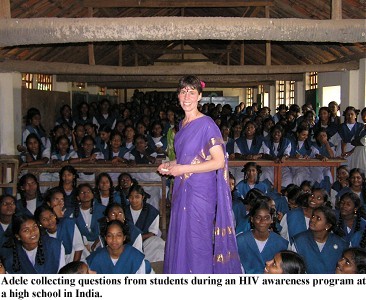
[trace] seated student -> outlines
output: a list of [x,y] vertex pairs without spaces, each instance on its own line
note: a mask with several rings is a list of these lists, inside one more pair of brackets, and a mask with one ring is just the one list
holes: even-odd
[[75,219],[65,218],[58,219],[55,213],[51,207],[45,204],[36,209],[35,214],[35,218],[41,229],[41,234],[46,234],[51,237],[58,239],[63,245],[65,249],[65,262],[68,263],[72,261],[79,261],[81,257],[84,246],[82,238],[80,232],[75,223]]
[[366,219],[365,221],[366,214],[365,210],[363,206],[361,206],[360,199],[356,193],[349,192],[342,195],[340,199],[339,206],[339,212],[337,213],[338,221],[337,225],[338,229],[342,232],[342,236],[348,243],[351,241],[352,237],[357,231],[361,231],[365,229],[366,225]]
[[90,268],[100,274],[147,274],[151,273],[151,265],[145,258],[144,254],[133,247],[127,244],[129,237],[129,233],[127,224],[124,224],[118,220],[113,220],[107,224],[104,235],[107,246],[98,251],[93,255],[87,256],[87,262]]
[[336,197],[339,192],[344,188],[349,186],[349,171],[347,166],[346,165],[342,165],[337,168],[336,173],[336,179],[331,186],[331,193],[330,193],[332,205],[333,208],[336,208]]
[[105,124],[98,128],[98,135],[95,140],[96,146],[103,154],[103,155],[105,159],[108,155],[109,148],[108,147],[110,143],[110,139],[112,132],[112,130],[110,126]]
[[0,249],[0,255],[6,257],[5,264],[6,271],[10,274],[56,274],[65,264],[65,251],[61,242],[53,238],[46,235],[42,236],[40,234],[39,228],[33,216],[23,215],[19,215],[13,219],[12,237],[7,245]]
[[[284,128],[280,125],[275,125],[271,131],[270,137],[268,140],[264,140],[262,144],[262,148],[259,152],[263,154],[264,159],[272,160],[277,163],[284,162],[290,156],[291,150],[291,143],[284,135]],[[263,172],[261,176],[261,181],[267,181],[269,185],[273,185],[274,179],[274,174],[273,167],[267,167],[263,168]]]
[[63,123],[67,123],[69,126],[74,127],[76,124],[74,120],[73,120],[71,107],[67,104],[64,104],[60,109],[60,114],[57,118],[55,122],[56,125],[59,125]]
[[309,226],[309,222],[312,215],[312,211],[317,208],[322,206],[326,206],[330,207],[329,198],[328,194],[325,190],[318,188],[313,188],[312,193],[310,194],[303,194],[299,197],[298,201],[302,202],[301,206],[288,212],[288,213],[284,215],[280,223],[282,227],[281,232],[281,236],[291,242],[294,236],[299,233],[307,230]]
[[42,195],[39,188],[39,184],[36,176],[30,173],[27,173],[20,178],[18,184],[18,191],[20,195],[20,199],[18,199],[16,204],[17,206],[17,214],[26,214],[33,217],[35,211],[38,206],[42,205],[43,201]]
[[124,206],[128,204],[128,196],[130,188],[135,184],[138,184],[137,180],[133,178],[130,174],[126,172],[122,172],[119,176],[118,179],[118,183],[116,187],[116,191],[120,193],[121,199],[121,205]]
[[5,194],[0,196],[0,248],[1,248],[3,244],[7,241],[9,237],[11,237],[12,224],[12,220],[14,213],[15,215],[16,207],[16,200],[14,196]]
[[[331,158],[335,158],[335,152],[334,145],[328,141],[328,137],[327,133],[325,129],[321,129],[314,134],[316,142],[312,145],[312,156],[322,161],[326,161]],[[331,184],[333,180],[329,167],[312,167],[310,170],[310,176],[312,180],[313,185],[324,188],[330,194]]]
[[294,236],[293,241],[292,250],[301,255],[304,259],[306,266],[307,273],[312,274],[330,274],[334,273],[334,267],[341,256],[343,251],[348,248],[348,244],[338,234],[336,223],[336,217],[334,211],[330,208],[325,206],[321,206],[313,210],[309,225],[309,229]]
[[[159,211],[150,204],[146,202],[146,194],[143,188],[139,185],[135,185],[131,187],[128,197],[129,201],[129,205],[127,205],[125,211],[127,220],[132,221],[142,232],[143,246],[144,252],[148,257],[152,258],[151,261],[164,261],[164,252],[165,242],[161,239],[160,235],[161,235],[159,227]],[[152,253],[148,253],[148,249],[153,251]]]
[[[64,216],[67,217],[73,212],[75,207],[77,203],[76,197],[77,191],[77,181],[79,177],[77,171],[74,167],[70,165],[65,165],[67,166],[62,167],[59,173],[59,187],[62,191],[64,195],[64,203],[66,211],[64,212]],[[49,203],[49,204],[52,208],[54,206]],[[59,219],[62,216],[58,215]],[[56,206],[59,203],[55,203]]]
[[95,184],[95,198],[98,202],[98,203],[104,205],[102,206],[106,206],[109,204],[114,202],[117,203],[121,204],[121,197],[119,192],[115,191],[115,188],[114,188],[112,179],[108,173],[102,172],[97,176]]
[[[292,145],[291,146],[291,152],[290,157],[294,159],[310,159],[312,151],[311,148],[311,143],[309,139],[308,140],[309,134],[309,127],[298,126],[296,133],[296,137],[291,140]],[[310,171],[309,167],[282,167],[282,176],[283,178],[282,185],[286,187],[292,183],[298,185],[302,182],[310,177]]]
[[81,147],[81,143],[82,139],[85,135],[85,129],[83,124],[76,124],[73,130],[72,135],[72,143],[70,147],[74,152],[77,152]]
[[365,175],[359,168],[355,168],[351,170],[350,169],[349,181],[349,185],[348,187],[344,187],[336,196],[336,205],[343,194],[348,192],[352,192],[358,195],[360,199],[362,205],[366,208],[366,184]]
[[88,265],[84,262],[80,261],[73,261],[66,264],[66,265],[59,270],[58,274],[96,274],[96,272],[89,269]]
[[[131,150],[131,158],[134,163],[138,165],[141,164],[154,164],[156,161],[157,153],[148,147],[146,137],[140,135],[136,135],[135,140],[135,148]],[[161,187],[155,186],[146,186],[145,190],[151,197],[146,201],[153,206],[159,211],[160,206],[161,192]],[[160,175],[153,173],[133,173],[133,177],[139,181],[146,182],[161,182],[161,178]]]
[[41,116],[40,112],[37,108],[31,107],[33,108],[28,109],[27,114],[24,118],[25,118],[26,127],[22,134],[22,145],[18,145],[17,148],[19,152],[23,152],[26,151],[26,139],[28,135],[32,133],[36,135],[39,139],[41,142],[42,147],[43,145],[43,149],[50,149],[51,145],[50,141],[47,137],[46,132],[43,127],[41,123]]
[[[229,149],[227,150],[233,153],[229,155],[231,159],[242,159],[255,160],[260,158],[263,156],[259,152],[262,146],[262,137],[256,133],[257,125],[252,121],[248,121],[245,125],[243,129],[243,135],[236,139],[235,142],[233,152]],[[227,146],[228,148],[231,144]]]
[[79,205],[75,207],[75,212],[74,210],[73,216],[83,238],[84,245],[85,247],[82,255],[82,259],[88,256],[90,252],[94,251],[99,244],[99,231],[98,220],[103,217],[103,215],[105,208],[104,206],[95,201],[92,187],[87,183],[85,183],[78,186],[77,198]]
[[131,156],[131,151],[134,149],[135,145],[134,146],[135,137],[136,133],[134,127],[131,125],[127,125],[126,123],[126,126],[124,130],[124,138],[122,146],[125,153],[123,158],[129,161],[134,159],[135,158]]
[[157,121],[156,121],[152,123],[151,127],[151,131],[149,135],[147,135],[148,147],[159,156],[165,157],[165,153],[167,148],[167,137],[163,135],[162,130],[163,132],[163,128],[161,122]]
[[76,124],[79,124],[84,125],[88,123],[92,123],[93,119],[93,118],[90,113],[90,108],[88,103],[84,101],[80,103],[77,108],[77,114],[74,119]]
[[239,182],[236,187],[236,189],[241,197],[244,198],[249,191],[250,190],[254,188],[258,189],[264,193],[267,193],[267,185],[262,182],[258,181],[262,173],[262,168],[254,162],[249,162],[244,165],[244,168],[240,171],[244,172],[244,179]]
[[[95,146],[95,142],[93,138],[92,137],[87,135],[82,140],[81,144],[81,148],[77,153],[77,158],[70,158],[70,163],[95,163],[99,160],[103,160],[104,156],[102,152],[98,149],[93,146]],[[95,175],[96,174],[87,172],[85,173],[81,173],[79,174],[80,180],[87,181],[94,181],[95,179]]]
[[345,250],[344,250],[341,257],[338,261],[337,266],[335,272],[337,274],[366,274],[366,250],[361,248],[349,248]]
[[243,199],[238,192],[235,187],[235,178],[231,172],[229,172],[229,182],[231,191],[232,199],[232,208],[234,215],[234,219],[235,229],[239,223],[240,224],[243,220],[244,220],[247,213],[243,201]]
[[311,194],[313,186],[312,185],[310,181],[306,180],[304,181],[300,184],[300,188],[304,193]]
[[[128,243],[139,251],[144,252],[142,245],[143,244],[142,239],[142,233],[140,229],[136,227],[132,221],[126,220],[125,213],[123,208],[120,204],[116,203],[109,203],[104,212],[105,217],[99,220],[100,232],[104,232],[107,223],[113,220],[118,220],[123,223],[127,223],[130,233],[130,240]],[[104,247],[106,246],[103,235],[101,238],[101,246]],[[152,260],[146,258],[150,261]]]
[[288,246],[288,242],[275,232],[269,230],[272,223],[271,209],[267,201],[258,201],[251,210],[250,214],[251,218],[252,230],[237,234],[238,251],[241,263],[244,269],[247,274],[260,274],[264,272],[265,262],[273,258],[276,253],[282,250],[286,250]]
[[284,250],[275,254],[273,259],[266,262],[266,266],[264,270],[264,274],[305,274],[306,272],[305,262],[301,256],[295,252],[288,250]]

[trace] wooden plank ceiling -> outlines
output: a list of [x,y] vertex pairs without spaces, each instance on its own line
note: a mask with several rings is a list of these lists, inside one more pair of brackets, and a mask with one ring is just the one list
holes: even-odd
[[[266,41],[184,40],[186,41],[142,41],[102,42],[91,44],[84,43],[76,44],[31,45],[0,48],[0,63],[8,60],[50,62],[80,64],[91,64],[107,66],[140,67],[146,66],[157,67],[169,64],[194,64],[228,66],[254,65],[259,67],[269,65],[266,55]],[[137,17],[224,17],[255,18],[292,18],[322,20],[330,19],[332,14],[332,0],[296,0],[200,1],[106,0],[101,1],[97,0],[10,0],[10,13],[11,18],[114,18]],[[276,42],[272,41],[270,45],[270,62],[272,66],[291,65],[311,65],[353,63],[366,56],[366,43],[342,44],[338,43]],[[121,87],[145,87],[149,85],[156,87],[158,81],[164,86],[168,86],[171,79],[176,82],[176,77],[167,77],[164,81],[164,74],[156,74],[158,79],[152,80],[143,76],[132,76],[130,85],[127,76],[112,81],[110,76],[89,76],[84,74],[69,76],[63,73],[59,80],[86,81],[116,88]],[[342,0],[342,19],[365,19],[365,0]],[[275,76],[259,76],[240,76],[240,82],[247,85],[251,83],[265,82],[280,79],[281,75]],[[232,86],[239,85],[237,75],[231,76],[223,76],[228,83],[236,81]],[[299,78],[287,73],[283,78]],[[0,0],[5,5],[9,0]]]

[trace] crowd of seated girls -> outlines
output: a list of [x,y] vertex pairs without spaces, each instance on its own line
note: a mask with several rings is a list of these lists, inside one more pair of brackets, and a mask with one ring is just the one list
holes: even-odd
[[29,274],[33,273],[48,274],[62,273],[69,269],[68,264],[83,262],[79,267],[85,271],[115,274],[143,274],[154,273],[150,263],[163,261],[165,244],[159,229],[159,211],[145,201],[150,197],[132,176],[127,173],[121,173],[118,178],[118,186],[115,187],[108,173],[102,173],[98,175],[93,186],[88,183],[78,183],[79,174],[73,166],[68,164],[62,167],[59,173],[59,185],[49,189],[44,193],[41,192],[38,178],[31,173],[23,174],[19,180],[17,198],[8,194],[0,195],[0,274],[4,270],[9,273]]
[[[297,273],[333,273],[342,269],[342,260],[353,260],[356,264],[366,245],[365,220],[364,210],[366,197],[365,164],[366,108],[362,109],[359,120],[359,110],[350,106],[340,113],[338,103],[332,102],[326,107],[321,107],[317,116],[311,105],[280,105],[272,116],[269,107],[259,108],[256,104],[246,107],[242,103],[233,109],[229,105],[199,104],[200,112],[212,117],[220,128],[229,158],[233,160],[243,159],[252,161],[245,166],[231,169],[233,208],[240,256],[244,270],[249,273],[270,273],[275,261],[280,261],[282,271],[287,270],[286,263],[290,261],[297,266]],[[59,261],[65,258],[65,263],[75,259],[86,260],[101,272],[120,272],[117,261],[125,249],[134,248],[145,256],[130,254],[137,259],[128,265],[135,272],[149,272],[149,261],[162,260],[164,242],[160,238],[157,206],[149,204],[149,194],[136,187],[136,180],[128,173],[117,174],[105,173],[95,178],[94,174],[77,172],[72,166],[73,162],[82,163],[138,164],[154,163],[157,157],[174,158],[174,135],[178,130],[183,114],[175,95],[161,97],[157,94],[146,94],[136,91],[130,102],[115,105],[104,99],[98,103],[81,103],[74,114],[69,106],[64,105],[49,136],[43,128],[39,110],[35,108],[28,109],[22,143],[18,146],[24,166],[48,163],[58,165],[61,171],[51,175],[52,179],[60,183],[56,193],[40,191],[36,176],[24,173],[19,180],[19,196],[13,216],[31,216],[40,229],[39,236],[47,235],[49,239],[59,237],[55,233],[62,229]],[[283,189],[280,194],[273,189],[273,169],[258,166],[255,161],[265,159],[280,163],[289,158],[325,160],[337,157],[346,158],[345,163],[337,171],[337,178],[332,178],[329,168],[323,167],[311,168],[283,167],[282,177]],[[15,249],[22,242],[17,231],[6,229],[14,226],[2,226],[7,233],[6,246]],[[34,235],[34,246],[42,252],[43,264],[47,256],[41,239]],[[13,272],[14,262],[29,254],[21,252],[18,258],[13,257],[8,272]],[[95,189],[88,184],[77,184],[78,178],[95,182]],[[37,269],[42,261],[39,254],[33,261],[33,268]],[[39,180],[50,180],[50,174],[42,174]],[[107,266],[98,266],[107,257],[110,261]],[[337,251],[332,251],[329,243],[338,244]],[[63,218],[71,219],[74,223],[62,222]],[[119,240],[108,247],[115,236]],[[54,263],[52,270],[63,267]],[[358,251],[345,251],[351,246]],[[80,237],[84,248],[79,249]],[[250,254],[242,249],[252,248]],[[127,233],[127,227],[132,229]]]

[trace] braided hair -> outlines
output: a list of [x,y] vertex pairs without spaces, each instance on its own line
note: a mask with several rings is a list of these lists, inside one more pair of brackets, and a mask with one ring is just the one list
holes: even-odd
[[[37,224],[35,218],[32,216],[28,216],[30,215],[22,214],[24,215],[13,216],[12,227],[13,239],[13,243],[12,247],[13,251],[13,263],[12,267],[15,273],[21,270],[21,266],[19,258],[19,255],[17,250],[18,246],[22,244],[21,239],[20,241],[19,233],[23,224],[29,220],[34,221],[35,224]],[[36,263],[42,266],[45,262],[45,257],[43,245],[42,240],[39,235],[39,237],[37,250],[36,257]]]
[[107,223],[103,234],[105,238],[108,232],[108,230],[111,226],[116,225],[120,227],[122,231],[125,238],[124,244],[128,244],[126,243],[130,242],[130,232],[129,227],[127,222],[123,223],[121,221],[117,220],[113,220]]
[[[79,185],[77,189],[77,197],[79,197],[81,190],[83,187],[87,187],[91,192],[93,195],[94,197],[94,194],[92,186],[88,183],[83,183]],[[74,218],[76,218],[79,216],[80,212],[80,201],[78,198],[78,201],[75,201],[74,212]],[[93,214],[93,205],[94,199],[91,200],[91,205],[89,210],[90,214]]]
[[128,197],[130,196],[132,192],[135,192],[143,196],[143,205],[142,210],[145,211],[148,209],[146,200],[151,197],[151,195],[145,192],[141,185],[135,184],[130,188],[129,192]]
[[261,166],[254,162],[249,162],[245,164],[243,169],[240,171],[244,172],[244,182],[247,182],[248,180],[247,171],[248,173],[249,168],[253,167],[256,168],[257,172],[257,176],[256,183],[258,183],[260,178],[261,173],[262,175],[262,170]]

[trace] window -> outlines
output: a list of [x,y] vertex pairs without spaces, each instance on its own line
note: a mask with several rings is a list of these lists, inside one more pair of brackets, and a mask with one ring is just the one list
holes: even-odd
[[28,89],[33,89],[33,74],[26,73],[22,73],[22,87],[24,87]]
[[289,103],[286,104],[290,104],[290,105],[295,103],[295,81],[290,81],[289,86]]
[[52,89],[53,77],[52,75],[38,74],[36,76],[37,88],[38,90],[51,91]]
[[285,103],[286,98],[285,95],[285,81],[277,81],[277,93],[276,102],[276,106],[277,108],[280,104]]
[[246,106],[251,106],[253,102],[253,88],[246,88]]
[[318,73],[316,72],[310,72],[309,77],[309,85],[310,89],[316,89],[317,87],[318,77]]

